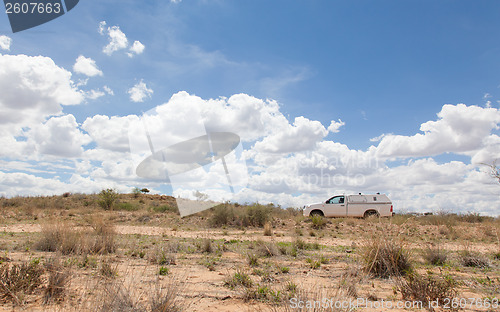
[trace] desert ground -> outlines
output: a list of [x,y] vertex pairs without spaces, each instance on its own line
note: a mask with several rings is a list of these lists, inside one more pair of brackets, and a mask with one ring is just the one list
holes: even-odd
[[60,196],[0,198],[0,311],[304,311],[498,311],[500,292],[500,219],[473,214],[458,215],[449,213],[421,216],[398,213],[392,218],[371,218],[367,219],[303,217],[300,209],[284,209],[270,205],[225,203],[206,211],[183,218],[179,217],[174,197],[143,194],[119,194],[103,192],[99,194],[64,194]]

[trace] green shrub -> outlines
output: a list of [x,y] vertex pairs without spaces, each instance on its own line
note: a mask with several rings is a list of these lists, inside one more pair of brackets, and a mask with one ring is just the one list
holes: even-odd
[[259,256],[254,253],[249,252],[248,254],[247,252],[247,258],[249,266],[256,267],[254,266],[258,266],[258,262]]
[[111,189],[105,189],[107,190],[103,190],[98,194],[99,198],[98,202],[99,206],[106,210],[108,210],[112,209],[115,202],[118,197],[118,193],[115,190]]
[[179,212],[177,207],[172,206],[168,205],[160,205],[162,206],[157,206],[153,207],[153,211],[158,213],[162,213],[169,212],[177,213]]
[[168,274],[169,272],[169,268],[162,266],[161,268],[160,266],[159,272],[158,274],[162,276],[164,276]]
[[239,271],[235,272],[233,276],[226,279],[225,283],[225,287],[226,286],[232,289],[236,288],[238,286],[242,286],[248,288],[252,287],[253,283],[249,275],[248,274],[238,270]]
[[132,191],[132,192],[134,196],[134,198],[138,198],[141,193],[140,189],[138,187],[134,187]]
[[317,230],[321,229],[325,227],[327,223],[327,219],[320,215],[313,215],[311,218],[312,223],[311,227]]
[[233,224],[235,218],[235,214],[234,209],[231,205],[227,204],[222,204],[215,207],[211,216],[209,219],[209,224],[213,227],[221,227],[227,225]]
[[117,210],[134,211],[136,211],[140,209],[140,207],[134,204],[125,202],[121,202],[119,203],[115,203],[114,207],[116,211]]
[[245,214],[243,217],[243,226],[251,226],[262,227],[271,220],[271,215],[272,209],[270,206],[266,206],[258,204],[254,204],[246,207]]

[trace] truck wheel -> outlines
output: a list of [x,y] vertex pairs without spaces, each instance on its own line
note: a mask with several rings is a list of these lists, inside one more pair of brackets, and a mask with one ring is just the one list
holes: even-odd
[[324,215],[322,211],[318,210],[315,210],[311,212],[310,215],[311,217],[316,216],[321,216],[323,217]]
[[364,218],[377,217],[377,218],[379,217],[379,213],[377,211],[371,210],[370,211],[366,211],[364,214]]

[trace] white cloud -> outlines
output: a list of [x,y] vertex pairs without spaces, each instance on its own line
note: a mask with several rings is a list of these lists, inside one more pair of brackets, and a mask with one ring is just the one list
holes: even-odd
[[73,70],[74,72],[83,74],[90,77],[97,76],[97,75],[102,76],[103,74],[101,70],[97,67],[96,63],[93,59],[84,57],[83,55],[80,55],[76,60],[75,64],[73,66]]
[[262,141],[255,143],[255,150],[259,152],[278,153],[289,153],[314,149],[316,143],[323,139],[328,133],[324,126],[318,121],[312,121],[303,117],[296,117],[293,126],[287,123],[285,127],[281,128],[278,124],[274,133],[266,137]]
[[[254,141],[266,135],[274,132],[277,128],[281,129],[286,127],[288,123],[287,119],[280,111],[278,102],[271,100],[263,100],[244,94],[237,94],[228,98],[222,98],[215,100],[210,100],[206,101],[199,98],[199,102],[202,107],[202,114],[204,117],[204,121],[208,131],[227,131],[237,133],[243,141],[249,142]],[[185,92],[184,96],[189,96]]]
[[130,48],[129,50],[130,52],[126,54],[130,57],[133,57],[135,53],[135,55],[142,54],[145,48],[145,47],[141,42],[136,40]]
[[52,117],[46,122],[36,126],[27,133],[28,141],[33,141],[37,151],[41,154],[62,157],[79,157],[83,152],[83,146],[91,142],[90,138],[87,134],[83,134],[78,127],[75,117],[72,115],[66,115],[59,117]]
[[413,136],[391,135],[385,135],[377,147],[377,154],[382,157],[396,157],[429,156],[450,152],[468,155],[472,155],[485,146],[485,142],[490,136],[492,130],[497,129],[500,122],[500,110],[493,108],[484,108],[477,106],[467,106],[463,104],[456,105],[444,105],[441,111],[437,114],[439,118],[437,121],[429,121],[422,124],[420,129],[423,133],[418,133]]
[[12,42],[12,39],[9,37],[4,35],[0,35],[0,49],[8,51],[10,51],[10,47]]
[[60,114],[63,111],[61,105],[71,105],[80,104],[84,98],[82,92],[75,87],[71,79],[71,73],[63,68],[59,67],[48,57],[37,56],[33,57],[24,55],[0,55],[0,85],[2,92],[0,92],[0,110],[2,113],[0,116],[0,130],[3,126],[12,129],[15,124],[20,128],[30,126],[44,121],[48,116]]
[[107,86],[103,86],[104,91],[109,95],[113,96],[114,94],[113,90]]
[[146,84],[145,84],[142,79],[141,81],[128,90],[127,92],[130,96],[131,101],[136,102],[144,102],[145,99],[151,97],[153,93],[152,89],[147,88]]
[[84,121],[82,127],[90,136],[100,149],[106,149],[111,151],[126,152],[129,150],[129,143],[127,133],[130,122],[138,120],[138,117],[133,115],[122,117],[114,116],[110,117],[102,115],[97,115],[88,118]]
[[327,130],[333,133],[338,133],[340,128],[341,127],[345,125],[345,122],[344,122],[340,119],[337,121],[332,120],[330,125]]
[[[41,194],[82,189],[93,190],[116,186],[128,191],[140,180],[135,174],[135,167],[129,155],[129,149],[134,140],[134,134],[141,135],[145,156],[150,154],[149,145],[142,132],[135,133],[131,123],[139,124],[143,131],[146,126],[152,134],[160,133],[162,137],[150,136],[157,150],[181,141],[199,136],[207,131],[227,131],[239,134],[247,149],[241,152],[247,159],[247,165],[230,168],[242,177],[246,167],[250,168],[248,186],[237,189],[234,198],[229,190],[220,187],[227,180],[223,167],[214,165],[205,172],[192,172],[183,183],[190,187],[205,189],[213,198],[262,203],[271,202],[287,206],[301,206],[307,203],[322,200],[335,193],[380,192],[388,193],[394,202],[396,211],[407,210],[447,210],[456,212],[479,211],[483,213],[498,214],[498,184],[477,163],[490,161],[500,154],[500,138],[497,133],[500,116],[499,109],[462,105],[444,105],[436,120],[423,123],[418,134],[407,136],[388,134],[376,138],[380,143],[365,150],[355,150],[344,144],[325,139],[329,132],[336,132],[345,123],[333,120],[327,128],[318,121],[297,116],[291,123],[282,113],[276,101],[259,99],[245,94],[234,95],[229,98],[205,99],[183,92],[179,92],[144,116],[131,115],[123,117],[98,115],[86,119],[80,127],[72,115],[55,116],[44,122],[50,115],[37,119],[39,126],[33,125],[31,130],[20,130],[27,140],[18,140],[13,136],[0,136],[1,154],[12,152],[17,158],[30,153],[45,157],[76,157],[74,173],[68,184],[56,179],[42,179],[32,175],[16,175],[0,172],[0,190],[6,194]],[[445,161],[440,163],[429,156],[445,152],[469,156],[472,161]],[[152,188],[160,186],[162,182],[141,180],[142,184]],[[186,187],[175,190],[189,197],[193,192]],[[137,90],[137,99],[143,100],[152,93],[145,92],[146,96]],[[61,114],[60,103],[54,107],[55,114]],[[228,164],[236,155],[227,154]],[[95,143],[96,147],[89,149],[89,142]],[[0,79],[3,74],[4,67],[0,66]],[[141,80],[144,86],[137,89],[149,90]],[[32,172],[38,168],[28,168]]]
[[97,89],[97,90],[92,89],[92,90],[85,92],[85,97],[89,99],[94,100],[101,97],[105,95],[105,93],[104,92]]
[[107,23],[105,21],[101,21],[99,24],[98,29],[99,34],[104,35],[105,31],[106,31],[106,27]]
[[128,44],[128,40],[126,36],[120,29],[118,26],[106,27],[106,22],[102,21],[99,25],[99,33],[103,35],[107,33],[109,42],[103,49],[103,52],[108,55],[111,55],[115,52],[127,48]]

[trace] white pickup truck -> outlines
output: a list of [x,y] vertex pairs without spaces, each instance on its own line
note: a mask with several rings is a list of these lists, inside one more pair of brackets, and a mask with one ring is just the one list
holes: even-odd
[[389,217],[393,216],[393,206],[391,200],[384,194],[364,195],[358,194],[360,195],[338,195],[333,197],[322,203],[310,204],[303,207],[303,216],[311,216],[318,215],[328,217],[363,217],[365,218],[370,216]]

